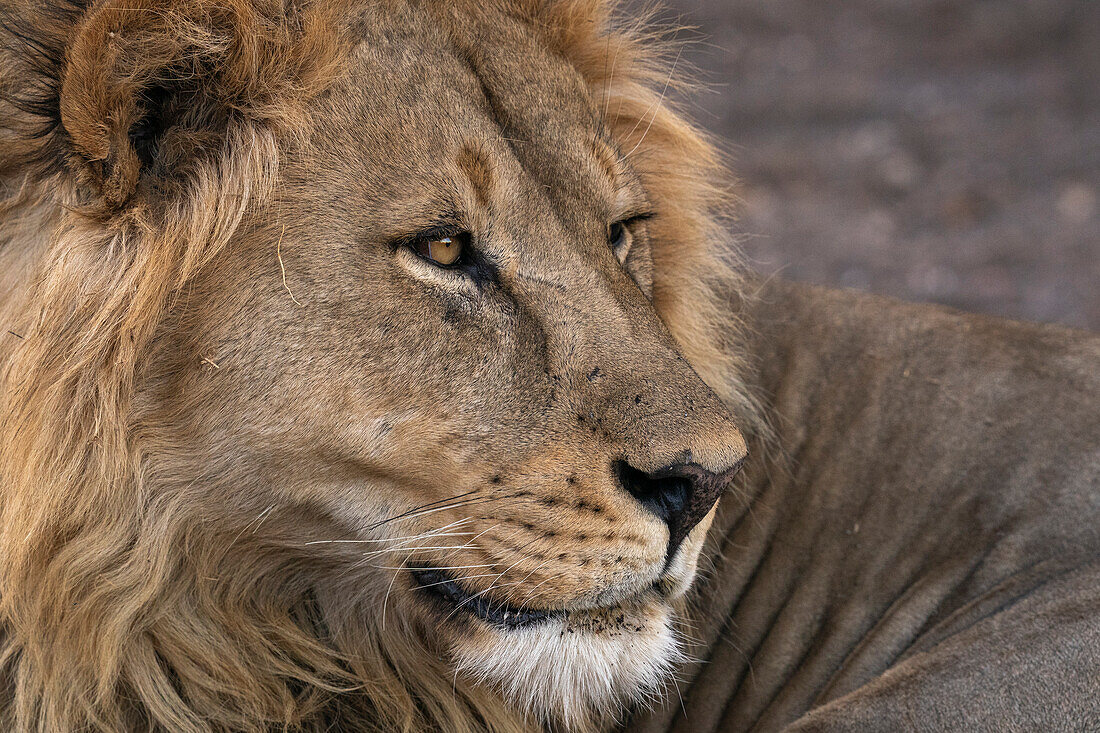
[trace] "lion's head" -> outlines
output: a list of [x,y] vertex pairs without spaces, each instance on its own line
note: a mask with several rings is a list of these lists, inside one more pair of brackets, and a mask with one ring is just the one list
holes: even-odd
[[690,584],[715,502],[746,453],[733,414],[744,399],[708,325],[710,280],[722,266],[721,179],[712,150],[666,99],[673,70],[644,32],[614,26],[607,3],[585,0],[371,2],[254,0],[59,0],[3,5],[5,66],[17,71],[3,102],[0,314],[3,318],[0,471],[3,718],[19,729],[253,730],[281,724],[304,729],[593,727],[661,685],[678,654],[673,608]]

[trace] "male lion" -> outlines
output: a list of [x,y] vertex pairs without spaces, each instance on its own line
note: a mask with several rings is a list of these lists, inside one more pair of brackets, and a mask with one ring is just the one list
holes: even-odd
[[[602,730],[632,715],[635,728],[805,730],[1096,725],[1100,652],[1098,340],[1074,334],[741,279],[725,265],[722,174],[711,148],[665,99],[673,79],[666,52],[641,28],[615,26],[601,0],[6,0],[0,4],[0,187],[0,725],[14,731]],[[693,605],[684,600],[714,516],[708,579]],[[753,436],[752,464],[717,510],[748,452],[738,425]],[[668,693],[678,664],[683,701]]]

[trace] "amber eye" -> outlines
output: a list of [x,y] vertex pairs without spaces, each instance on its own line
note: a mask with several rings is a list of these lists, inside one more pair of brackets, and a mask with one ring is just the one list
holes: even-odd
[[421,257],[441,266],[446,267],[454,265],[461,259],[465,249],[465,237],[461,235],[448,235],[446,236],[434,236],[418,240],[413,245],[414,251]]

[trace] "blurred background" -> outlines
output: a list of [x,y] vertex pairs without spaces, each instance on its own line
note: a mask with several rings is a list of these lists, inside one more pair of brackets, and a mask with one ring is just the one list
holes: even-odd
[[662,0],[669,11],[661,17],[699,28],[683,57],[694,65],[708,90],[693,100],[693,113],[724,143],[742,183],[744,248],[754,268],[789,278],[950,305],[974,311],[1100,330],[1100,0]]

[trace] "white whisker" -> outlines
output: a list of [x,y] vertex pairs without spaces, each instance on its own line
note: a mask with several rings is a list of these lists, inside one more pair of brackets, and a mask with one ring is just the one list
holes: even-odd
[[[670,69],[668,77],[657,103],[652,107],[653,111],[648,125],[642,136],[631,151],[623,157],[629,159],[633,154],[642,144],[647,136],[664,101],[669,87],[682,53],[682,47],[678,52],[676,57]],[[632,133],[637,130],[637,123]],[[642,121],[639,120],[638,125]]]

